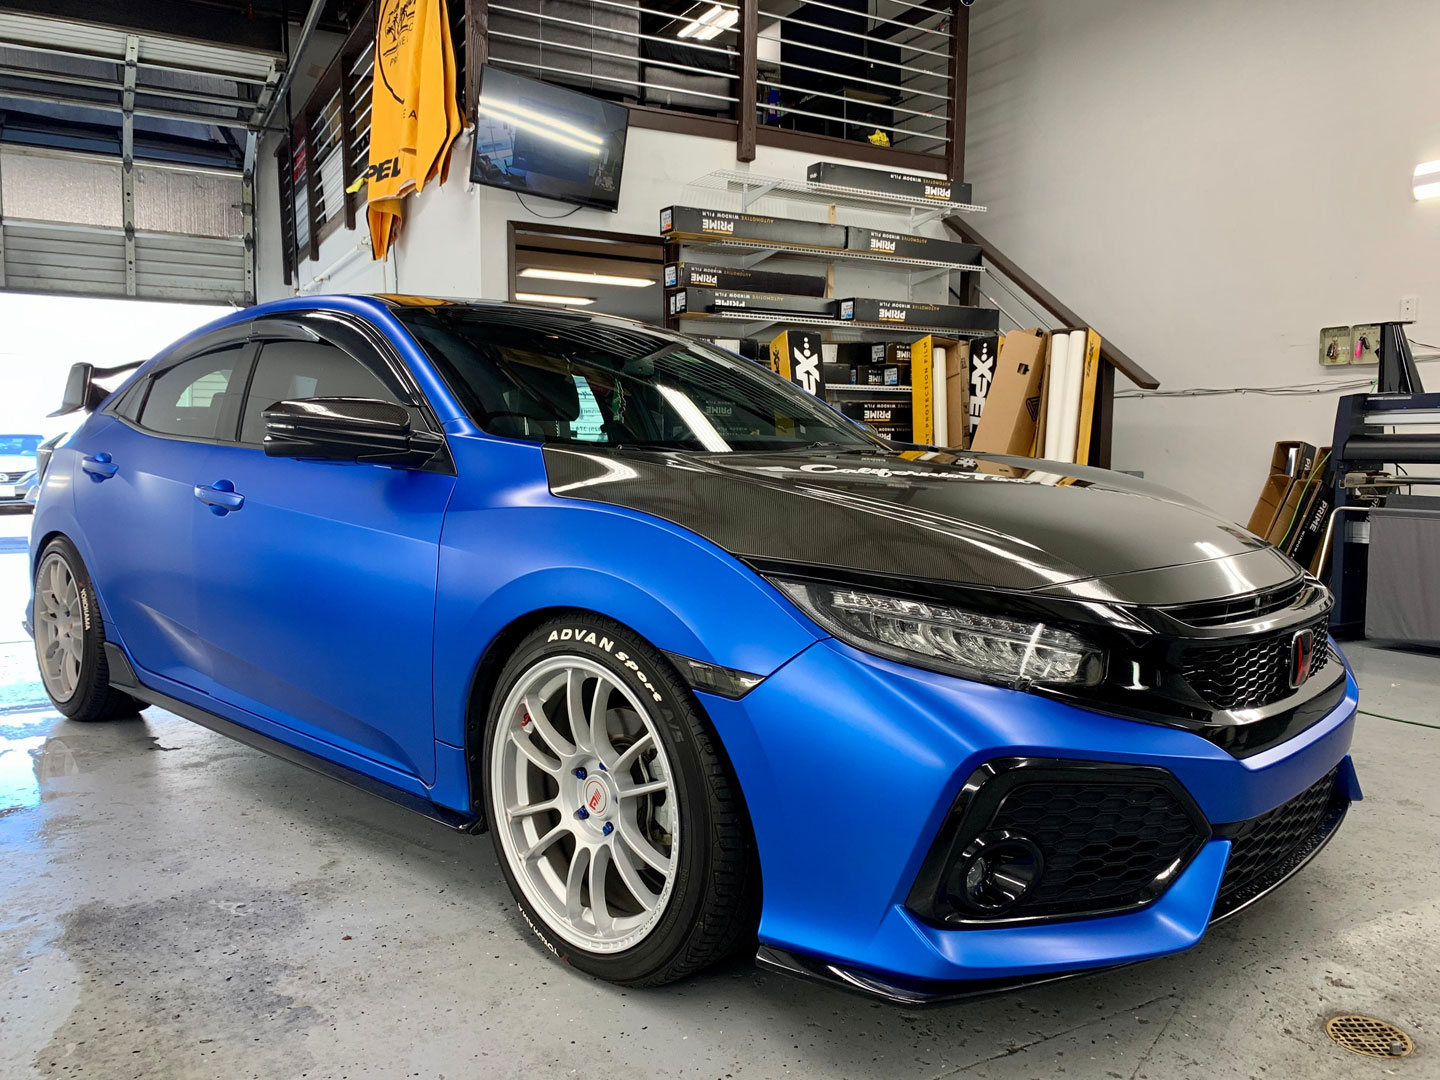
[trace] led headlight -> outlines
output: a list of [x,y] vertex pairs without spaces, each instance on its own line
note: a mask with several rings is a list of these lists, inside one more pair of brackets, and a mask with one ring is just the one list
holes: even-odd
[[1102,651],[1068,630],[1039,623],[968,612],[953,607],[830,585],[785,581],[774,582],[806,613],[838,638],[861,649],[905,663],[1010,686],[1034,684],[1095,685],[1105,670]]

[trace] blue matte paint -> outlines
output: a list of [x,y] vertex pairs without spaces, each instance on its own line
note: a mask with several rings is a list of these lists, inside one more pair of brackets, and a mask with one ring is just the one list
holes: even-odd
[[[741,701],[697,694],[734,766],[754,825],[764,881],[762,942],[877,971],[924,979],[991,978],[1114,964],[1172,953],[1195,944],[1205,930],[1228,853],[1229,841],[1211,840],[1156,904],[1129,915],[991,930],[944,930],[920,923],[902,907],[911,883],[965,776],[992,757],[1026,755],[1150,764],[1172,770],[1213,824],[1249,819],[1291,798],[1337,764],[1351,798],[1361,797],[1348,755],[1357,689],[1347,670],[1346,697],[1330,716],[1283,745],[1241,761],[1189,732],[1089,712],[1040,697],[936,674],[870,656],[826,636],[766,582],[716,545],[678,526],[637,512],[552,495],[539,446],[488,436],[476,428],[384,303],[365,297],[294,298],[225,316],[193,336],[261,315],[323,310],[366,318],[392,339],[444,426],[457,475],[266,458],[259,449],[160,439],[97,412],[56,452],[36,511],[31,556],[55,532],[72,537],[93,576],[108,636],[126,650],[144,684],[453,809],[470,809],[465,715],[477,666],[488,645],[511,624],[551,609],[580,608],[611,616],[662,649],[769,677]],[[223,482],[245,498],[243,509],[215,516],[193,488]],[[98,482],[81,464],[109,453],[115,474]]]

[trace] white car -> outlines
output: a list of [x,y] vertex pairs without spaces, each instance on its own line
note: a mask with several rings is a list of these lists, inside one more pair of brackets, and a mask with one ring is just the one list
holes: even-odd
[[30,508],[25,497],[34,485],[37,472],[38,452],[44,436],[36,434],[0,434],[0,508],[11,507]]

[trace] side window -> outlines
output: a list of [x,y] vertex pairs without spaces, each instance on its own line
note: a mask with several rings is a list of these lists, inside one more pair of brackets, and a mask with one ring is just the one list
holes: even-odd
[[246,400],[241,428],[241,443],[260,444],[264,436],[263,411],[279,401],[321,397],[354,397],[378,399],[400,403],[392,390],[366,366],[344,351],[327,343],[280,341],[264,344],[257,361]]
[[204,354],[185,361],[161,373],[151,381],[137,422],[142,427],[155,433],[211,440],[229,440],[233,435],[235,418],[238,407],[238,386],[232,391],[233,378],[243,359],[243,347],[233,347]]

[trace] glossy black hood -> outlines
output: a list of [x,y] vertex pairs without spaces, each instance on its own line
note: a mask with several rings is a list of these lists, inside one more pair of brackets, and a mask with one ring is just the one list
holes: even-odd
[[1161,486],[1111,471],[1010,457],[909,452],[868,453],[822,450],[716,454],[547,447],[544,454],[551,490],[556,496],[628,507],[674,522],[744,559],[846,569],[872,574],[1014,590],[1039,590],[1072,597],[1149,604],[1181,603],[1241,593],[1286,581],[1300,571],[1266,543],[1193,501]]

